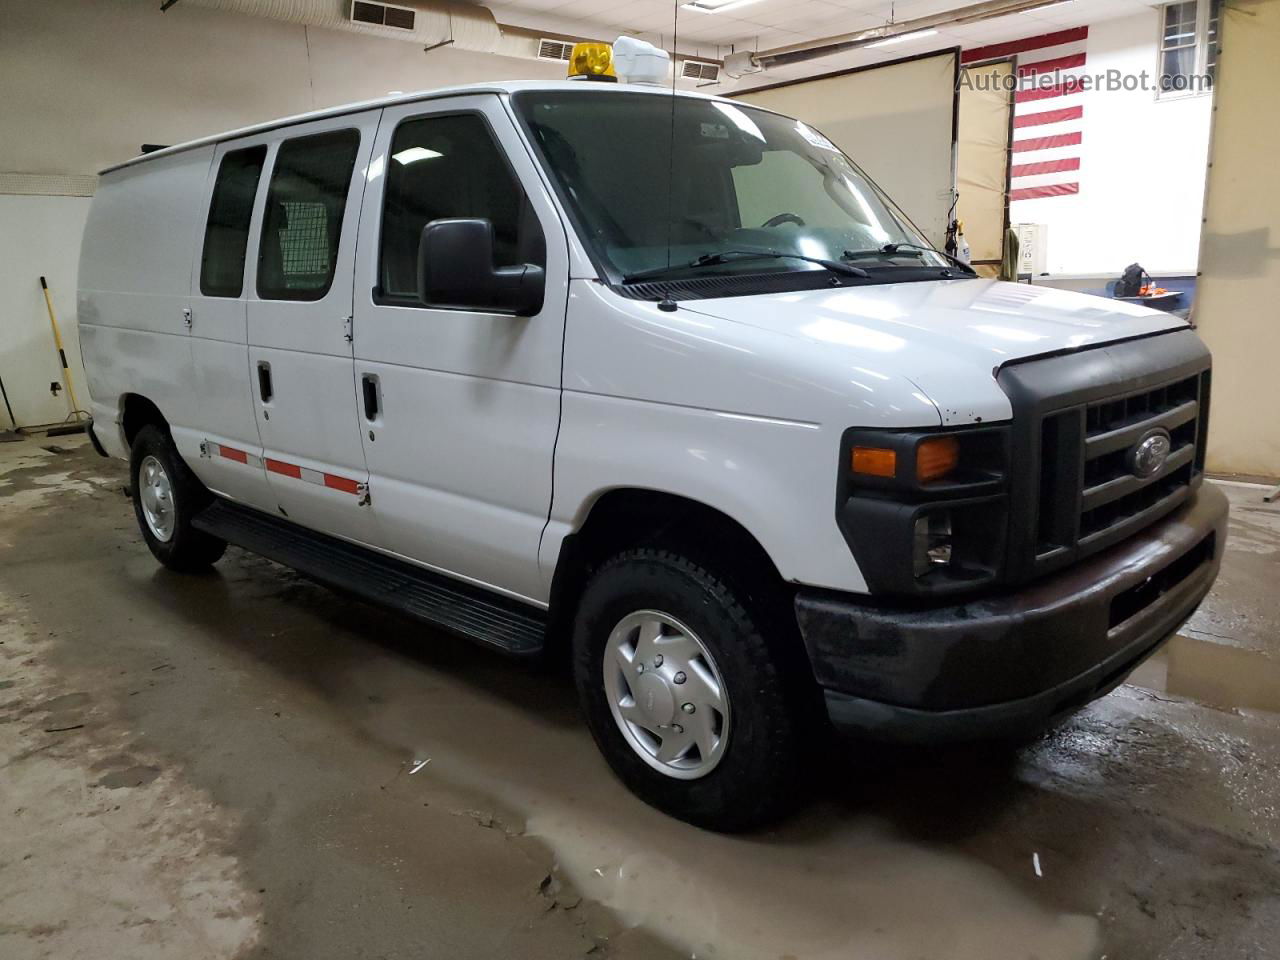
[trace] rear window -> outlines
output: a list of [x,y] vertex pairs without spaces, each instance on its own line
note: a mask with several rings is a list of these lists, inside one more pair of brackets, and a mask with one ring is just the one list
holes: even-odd
[[266,203],[256,286],[261,299],[319,300],[329,291],[333,278],[346,203],[359,144],[359,133],[354,130],[342,130],[284,141],[278,150]]
[[201,262],[200,289],[204,296],[237,298],[242,294],[246,251],[253,205],[267,150],[263,145],[229,152],[223,157],[214,186],[205,233]]

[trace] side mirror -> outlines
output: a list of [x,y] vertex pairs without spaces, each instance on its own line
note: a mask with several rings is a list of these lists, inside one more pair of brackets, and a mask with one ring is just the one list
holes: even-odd
[[488,310],[512,313],[518,316],[532,316],[542,308],[545,280],[543,268],[532,264],[495,267],[493,231],[491,220],[477,218],[431,220],[424,228],[421,235],[417,264],[418,294],[423,303],[432,306]]

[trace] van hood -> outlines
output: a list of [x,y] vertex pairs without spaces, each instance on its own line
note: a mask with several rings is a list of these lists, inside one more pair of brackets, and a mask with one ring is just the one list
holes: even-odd
[[1007,363],[1188,327],[1188,323],[1174,315],[1123,302],[1048,287],[977,279],[960,279],[839,288],[682,302],[680,308],[723,320],[757,327],[846,354],[862,368],[906,378],[932,400],[945,424],[1004,419],[1010,415],[1008,401],[994,380],[999,369]]

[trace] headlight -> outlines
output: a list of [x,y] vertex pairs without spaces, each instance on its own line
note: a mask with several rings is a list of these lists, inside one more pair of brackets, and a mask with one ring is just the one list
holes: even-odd
[[845,432],[843,454],[844,471],[838,489],[838,521],[870,588],[875,594],[923,597],[971,590],[996,581],[1002,573],[1007,523],[1008,428],[983,426],[949,431],[896,431],[853,429]]

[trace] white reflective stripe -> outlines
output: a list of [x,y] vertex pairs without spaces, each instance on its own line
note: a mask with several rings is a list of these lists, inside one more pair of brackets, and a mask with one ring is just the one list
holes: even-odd
[[307,482],[319,485],[325,485],[325,475],[322,471],[318,471],[304,467],[299,467],[301,479]]

